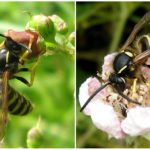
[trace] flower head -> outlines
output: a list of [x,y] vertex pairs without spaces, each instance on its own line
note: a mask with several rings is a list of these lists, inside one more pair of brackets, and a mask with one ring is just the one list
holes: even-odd
[[[126,137],[127,135],[132,136],[136,136],[140,135],[148,139],[150,139],[150,108],[149,106],[150,102],[149,97],[150,99],[149,86],[144,82],[148,82],[149,78],[147,75],[148,73],[147,67],[145,71],[141,66],[138,70],[142,73],[140,74],[146,79],[143,81],[140,77],[137,81],[136,86],[136,92],[135,90],[133,94],[133,79],[128,79],[126,82],[126,87],[124,91],[123,90],[123,94],[135,100],[140,103],[141,103],[141,107],[133,103],[129,102],[120,95],[118,93],[113,87],[113,85],[108,85],[100,91],[94,97],[84,109],[84,113],[89,116],[91,116],[92,121],[97,128],[105,132],[110,136],[114,137],[117,139]],[[117,54],[118,53],[112,53],[114,54],[107,55],[104,59],[104,63],[102,67],[102,82],[100,83],[98,79],[94,77],[94,78],[91,77],[86,80],[81,86],[79,92],[79,99],[81,107],[82,107],[87,100],[102,84],[106,84],[108,82],[110,74],[114,72],[113,67],[113,63],[114,59]]]

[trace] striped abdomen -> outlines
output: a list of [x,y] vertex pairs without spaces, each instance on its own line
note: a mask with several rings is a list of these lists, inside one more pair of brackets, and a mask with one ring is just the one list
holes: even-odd
[[25,115],[31,112],[33,108],[32,104],[27,99],[12,88],[9,86],[8,99],[8,111],[10,114],[17,115]]

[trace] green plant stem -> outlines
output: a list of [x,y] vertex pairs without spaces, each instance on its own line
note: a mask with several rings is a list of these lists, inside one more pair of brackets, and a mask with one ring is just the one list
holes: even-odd
[[47,51],[48,50],[53,51],[55,53],[63,53],[69,56],[70,57],[72,58],[70,59],[74,59],[74,51],[76,50],[67,47],[63,45],[51,44],[47,43],[49,44],[46,44]]
[[119,13],[120,15],[117,22],[117,27],[114,31],[113,35],[114,35],[112,39],[112,41],[109,48],[109,53],[116,51],[117,48],[120,42],[120,40],[122,36],[124,27],[125,27],[125,25],[128,15],[128,11],[126,3],[122,3],[121,1],[120,5],[121,9],[120,8],[120,13]]
[[86,141],[90,138],[97,129],[93,126],[90,126],[90,127],[86,133],[81,137],[79,137],[81,138],[77,140],[79,141],[76,143],[78,143],[77,147],[81,148],[85,145]]
[[123,32],[123,30],[125,27],[126,22],[128,18],[133,12],[140,4],[141,3],[130,3],[130,6],[129,3],[125,2],[120,2],[120,11],[119,15],[120,13],[118,24],[116,30],[115,29],[113,34],[114,36],[110,45],[109,49],[109,53],[116,51],[116,49],[117,49],[121,39]]

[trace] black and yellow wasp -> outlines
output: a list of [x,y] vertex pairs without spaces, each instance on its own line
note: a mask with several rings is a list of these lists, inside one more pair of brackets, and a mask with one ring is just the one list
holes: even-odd
[[25,71],[29,71],[29,69],[27,68],[23,68],[23,66],[24,62],[28,55],[32,53],[32,51],[30,47],[28,47],[24,44],[18,42],[14,40],[9,36],[8,36],[1,34],[0,35],[1,37],[5,38],[4,42],[1,44],[0,49],[0,104],[1,108],[0,119],[0,138],[1,140],[4,136],[4,133],[8,118],[8,113],[15,115],[25,115],[29,113],[30,113],[33,108],[33,107],[30,101],[28,100],[22,95],[18,92],[13,89],[9,84],[9,80],[12,79],[16,79],[20,81],[29,86],[33,85],[24,78],[20,76],[16,75],[17,74],[20,72]]
[[[150,57],[150,35],[148,34],[139,36],[136,40],[136,38],[137,34],[145,27],[150,23],[150,12],[147,12],[135,26],[133,29],[133,30],[115,58],[113,62],[113,66],[114,72],[111,74],[110,75],[108,80],[105,84],[100,87],[92,94],[81,108],[80,111],[83,111],[88,104],[93,98],[94,96],[108,85],[112,85],[112,86],[117,92],[117,93],[129,102],[133,103],[134,104],[141,105],[141,103],[136,100],[134,100],[124,94],[123,93],[126,88],[126,84],[128,79],[132,79],[134,87],[133,86],[133,90],[134,92],[136,88],[136,84],[137,80],[141,79],[142,77],[140,73],[139,72],[139,65],[143,65],[150,68],[150,65],[146,65],[145,63],[148,57]],[[125,117],[126,113],[125,114],[123,109],[122,111]]]

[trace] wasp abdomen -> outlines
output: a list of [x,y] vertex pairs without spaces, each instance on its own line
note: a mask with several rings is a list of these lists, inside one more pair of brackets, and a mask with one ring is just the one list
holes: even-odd
[[8,96],[8,110],[10,114],[17,115],[25,115],[31,112],[33,108],[32,104],[23,96],[12,88],[10,86]]

